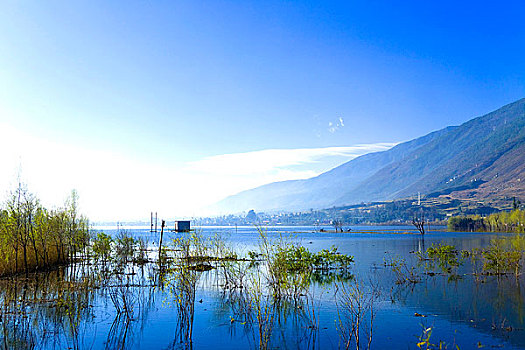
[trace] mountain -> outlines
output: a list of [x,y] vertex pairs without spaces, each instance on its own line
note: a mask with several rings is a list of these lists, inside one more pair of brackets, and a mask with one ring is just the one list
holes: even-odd
[[419,192],[427,196],[447,195],[465,199],[491,199],[516,196],[525,200],[525,98],[483,116],[471,120],[459,126],[448,127],[413,140],[402,143],[386,151],[367,154],[356,158],[314,178],[272,183],[231,196],[216,204],[216,208],[224,212],[237,212],[252,209],[259,211],[286,210],[306,210],[312,208],[323,208],[371,201],[397,199],[415,195]]

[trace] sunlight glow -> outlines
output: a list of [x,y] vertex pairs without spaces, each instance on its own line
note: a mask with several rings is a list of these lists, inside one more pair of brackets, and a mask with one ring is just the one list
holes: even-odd
[[309,178],[327,170],[334,166],[366,153],[386,150],[395,144],[384,143],[346,147],[336,147],[301,149],[273,149],[250,152],[219,155],[184,164],[164,164],[150,163],[118,153],[97,151],[58,143],[25,133],[4,123],[0,128],[0,147],[4,150],[17,150],[0,154],[4,170],[0,176],[0,187],[12,190],[16,184],[17,174],[20,168],[22,181],[28,184],[29,190],[38,196],[47,207],[60,206],[72,189],[76,189],[80,196],[81,210],[93,220],[135,220],[148,218],[150,211],[157,211],[166,217],[184,217],[211,214],[203,212],[203,208],[227,196],[274,181]]

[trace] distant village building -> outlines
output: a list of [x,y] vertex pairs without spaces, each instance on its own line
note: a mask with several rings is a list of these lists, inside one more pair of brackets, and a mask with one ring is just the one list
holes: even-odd
[[245,219],[248,223],[255,223],[259,221],[259,219],[257,215],[253,209],[249,211]]
[[175,221],[175,231],[178,232],[186,232],[190,231],[190,221]]

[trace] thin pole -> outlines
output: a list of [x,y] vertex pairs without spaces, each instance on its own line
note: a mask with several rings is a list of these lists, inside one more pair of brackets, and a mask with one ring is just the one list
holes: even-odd
[[163,220],[162,219],[161,228],[161,232],[159,246],[159,265],[161,265],[161,254],[162,248],[163,234],[163,230],[165,225],[165,221]]

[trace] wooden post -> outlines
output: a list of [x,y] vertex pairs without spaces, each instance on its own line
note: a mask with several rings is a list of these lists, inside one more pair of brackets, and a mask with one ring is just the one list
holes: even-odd
[[154,232],[153,231],[153,212],[151,212],[150,215],[150,233]]
[[157,212],[155,212],[155,233],[157,233]]
[[161,265],[161,254],[162,248],[163,234],[163,230],[165,225],[165,221],[163,220],[162,219],[161,228],[161,232],[159,244],[159,265]]

